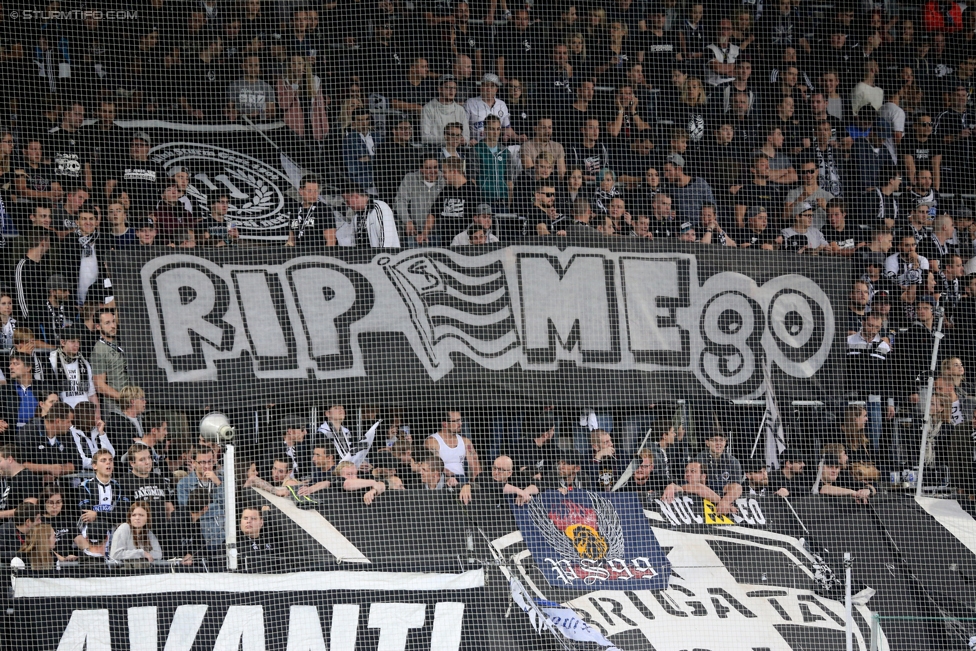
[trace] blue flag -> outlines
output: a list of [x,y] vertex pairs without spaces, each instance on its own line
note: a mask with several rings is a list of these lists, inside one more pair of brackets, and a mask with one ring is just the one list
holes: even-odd
[[643,508],[637,496],[631,493],[601,493],[586,491],[573,491],[566,496],[554,490],[538,494],[526,507],[512,507],[523,538],[538,566],[552,586],[580,590],[659,590],[667,587],[672,567],[643,513]]

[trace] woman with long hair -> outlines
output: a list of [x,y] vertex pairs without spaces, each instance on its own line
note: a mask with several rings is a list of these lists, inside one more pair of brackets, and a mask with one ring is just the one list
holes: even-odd
[[966,393],[961,389],[965,374],[965,368],[960,358],[954,357],[943,360],[940,366],[940,374],[934,384],[935,392],[948,398],[951,406],[951,418],[949,422],[953,425],[960,425],[964,420],[960,396],[965,397]]
[[562,187],[557,187],[556,202],[557,213],[571,217],[572,206],[576,199],[582,197],[581,193],[583,185],[583,170],[578,167],[573,167],[568,172],[565,179],[565,183]]
[[[947,454],[952,428],[952,411],[950,398],[933,392],[930,403],[930,425],[928,431],[922,460],[925,468],[925,485],[929,486],[948,483],[948,458],[938,458]],[[924,408],[924,398],[915,406],[918,411],[917,421],[919,425],[914,436],[909,437],[907,441],[903,439],[905,462],[908,467],[915,468],[920,459],[922,435],[925,427],[923,418]]]
[[696,77],[689,76],[679,88],[676,102],[669,106],[665,107],[666,117],[674,122],[676,128],[683,128],[689,134],[689,144],[694,150],[703,145],[708,129],[706,118],[708,98],[705,92],[702,81]]
[[72,533],[75,529],[77,519],[64,509],[65,501],[61,489],[52,483],[43,489],[40,496],[40,502],[43,509],[41,516],[43,523],[52,527],[57,538],[57,542],[55,546],[55,551],[64,556],[70,555],[73,549]]
[[828,69],[822,74],[820,87],[827,102],[827,113],[839,121],[845,122],[847,119],[846,105],[844,97],[840,94],[840,85],[841,81],[840,76],[836,70]]
[[876,482],[880,477],[880,473],[872,457],[872,447],[867,435],[866,427],[868,420],[867,410],[861,405],[849,405],[844,412],[843,421],[840,428],[843,436],[843,443],[850,460],[850,472],[857,479],[871,483]]
[[56,569],[58,561],[73,561],[78,559],[75,555],[63,556],[55,551],[57,543],[57,536],[52,526],[45,523],[34,525],[28,533],[26,541],[19,550],[18,555],[21,559],[28,563],[31,570],[50,570]]
[[321,78],[313,74],[313,62],[300,55],[295,55],[290,57],[281,77],[276,82],[275,95],[290,136],[288,148],[290,152],[299,157],[303,165],[309,166],[316,157],[314,153],[317,147],[322,144],[329,132],[329,124],[326,110],[327,102],[322,90]]
[[569,63],[573,68],[574,81],[578,80],[583,81],[592,79],[595,75],[595,68],[591,59],[588,59],[586,39],[582,33],[577,31],[568,33],[564,41],[567,46],[569,55]]
[[947,379],[954,389],[958,389],[963,383],[965,375],[965,368],[959,356],[943,360],[940,366],[940,376]]
[[952,357],[941,361],[939,377],[935,379],[933,387],[934,393],[945,399],[949,406],[949,418],[945,424],[940,444],[940,451],[944,449],[952,483],[960,493],[972,496],[976,492],[971,435],[974,430],[963,426],[965,419],[963,411],[963,402],[968,393],[962,387],[965,376],[965,366],[959,357]]
[[157,538],[151,530],[151,510],[148,502],[140,501],[132,504],[128,511],[126,523],[120,524],[113,535],[109,555],[112,560],[120,561],[129,560],[145,560],[150,562],[162,559],[162,551]]
[[607,18],[605,9],[598,7],[592,7],[589,11],[587,17],[587,21],[583,28],[583,34],[590,46],[591,50],[596,51],[600,46],[606,42],[608,35],[607,33],[608,29]]

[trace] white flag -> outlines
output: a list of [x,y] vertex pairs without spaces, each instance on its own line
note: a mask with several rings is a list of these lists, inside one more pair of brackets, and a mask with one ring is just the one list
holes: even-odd
[[528,615],[534,629],[541,634],[543,630],[548,630],[558,637],[561,636],[571,640],[583,642],[593,642],[603,647],[607,647],[607,651],[621,651],[608,640],[596,629],[589,625],[578,616],[574,611],[554,602],[545,601],[537,602],[520,582],[513,576],[510,580],[510,588],[513,599]]
[[592,627],[579,618],[575,612],[567,608],[542,607],[553,627],[569,639],[582,642],[592,642],[608,648],[608,651],[620,651],[617,647],[603,636],[597,629]]
[[351,461],[357,468],[362,464],[370,450],[375,438],[375,434],[378,427],[382,421],[379,420],[368,430],[364,438],[366,446],[365,449],[361,449],[357,452],[345,460]]

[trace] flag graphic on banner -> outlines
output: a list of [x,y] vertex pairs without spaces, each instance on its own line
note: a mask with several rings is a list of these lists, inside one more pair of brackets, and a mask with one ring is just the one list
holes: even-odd
[[513,509],[520,531],[538,567],[551,585],[574,590],[613,589],[623,585],[628,589],[662,589],[668,587],[671,570],[671,565],[648,523],[639,500],[634,493],[598,493],[590,491],[573,491],[565,496],[557,491],[546,491],[536,496],[527,506]]
[[389,265],[385,269],[407,306],[430,363],[434,367],[449,361],[448,352],[461,351],[477,360],[501,357],[519,349],[520,342],[502,262],[497,261],[488,265],[465,267],[446,254],[422,253]]

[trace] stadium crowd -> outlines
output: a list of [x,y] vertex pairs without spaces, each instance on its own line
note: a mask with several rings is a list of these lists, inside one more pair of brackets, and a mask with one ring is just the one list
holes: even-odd
[[[849,406],[818,434],[815,452],[786,451],[777,471],[729,453],[726,427],[706,423],[692,442],[669,415],[532,412],[473,429],[454,408],[434,416],[433,435],[414,437],[402,414],[392,411],[372,441],[363,430],[379,413],[360,406],[355,433],[346,426],[344,405],[331,405],[320,424],[288,413],[243,452],[238,486],[268,490],[310,509],[337,489],[361,494],[366,506],[397,490],[453,490],[464,505],[512,499],[523,505],[541,490],[612,489],[636,453],[637,468],[624,487],[668,502],[682,491],[713,500],[719,513],[733,513],[742,494],[815,494],[865,501],[923,453],[934,481],[974,498],[973,416],[964,369],[976,367],[976,224],[972,212],[976,68],[976,12],[949,1],[819,4],[795,0],[733,3],[621,0],[506,5],[505,0],[326,3],[256,0],[151,0],[126,20],[100,20],[88,3],[70,20],[73,5],[0,20],[0,192],[3,226],[0,346],[7,354],[0,400],[0,563],[15,558],[41,570],[78,557],[124,561],[178,558],[188,565],[223,553],[224,508],[221,448],[202,439],[171,445],[166,412],[130,380],[118,329],[107,251],[269,246],[246,238],[234,218],[234,194],[194,189],[194,169],[152,161],[153,135],[164,121],[195,125],[285,123],[268,131],[306,172],[289,207],[286,246],[325,252],[329,246],[455,246],[565,241],[598,245],[608,237],[643,238],[834,258],[852,270],[849,306],[836,320],[847,327]],[[261,508],[246,507],[239,518],[243,555],[273,552]],[[940,322],[944,331],[935,378],[929,446],[920,451],[921,414]],[[122,120],[145,120],[143,129],[121,129]],[[638,446],[650,426],[653,444]]]

